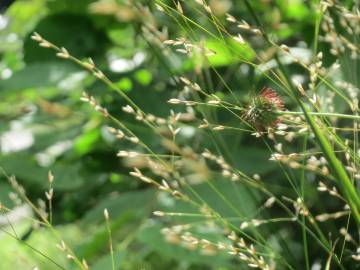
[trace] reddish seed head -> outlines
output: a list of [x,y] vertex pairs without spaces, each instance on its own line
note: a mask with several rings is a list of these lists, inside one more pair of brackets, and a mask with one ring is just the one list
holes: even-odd
[[261,93],[253,98],[245,114],[245,119],[249,120],[255,127],[258,131],[262,131],[268,127],[274,126],[280,122],[279,116],[276,111],[284,109],[284,104],[280,96],[272,89],[268,87],[264,87],[260,92]]
[[276,91],[269,87],[265,87],[261,90],[260,95],[264,100],[273,105],[279,110],[283,110],[284,108],[284,104],[281,98],[280,97],[276,92]]

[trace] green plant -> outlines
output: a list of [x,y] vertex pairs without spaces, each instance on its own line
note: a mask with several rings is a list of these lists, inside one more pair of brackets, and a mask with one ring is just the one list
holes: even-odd
[[[351,269],[359,260],[358,245],[359,213],[360,201],[357,189],[359,159],[358,154],[358,102],[359,82],[356,71],[359,60],[359,14],[355,12],[359,5],[355,2],[313,1],[305,4],[295,0],[293,4],[298,10],[280,0],[278,4],[288,26],[284,30],[281,21],[273,22],[269,16],[271,7],[246,0],[238,15],[227,14],[229,1],[158,1],[155,5],[157,10],[131,1],[125,6],[138,20],[135,24],[153,56],[169,77],[163,80],[171,91],[161,94],[169,101],[157,116],[151,111],[162,102],[156,100],[156,106],[126,90],[123,83],[116,83],[90,58],[73,56],[67,48],[58,46],[36,32],[31,37],[42,47],[54,50],[59,58],[71,61],[90,73],[114,94],[119,95],[122,108],[120,115],[116,102],[106,102],[106,92],[87,91],[82,93],[81,100],[89,105],[105,119],[107,136],[119,139],[117,156],[122,160],[121,170],[140,180],[140,189],[149,184],[155,188],[146,206],[141,206],[140,219],[148,219],[146,213],[154,209],[154,217],[140,223],[139,230],[130,234],[130,238],[116,246],[114,233],[132,214],[110,223],[109,212],[116,211],[116,204],[111,208],[105,203],[106,234],[110,236],[111,269],[116,269],[116,249],[123,250],[137,237],[160,254],[180,260],[186,258],[187,267],[209,263],[229,270],[241,265],[262,269],[309,269],[318,262],[326,268]],[[315,28],[313,37],[304,38],[291,27],[304,27],[302,33]],[[88,265],[71,252],[69,257],[83,270]],[[46,194],[51,215],[53,189],[51,185]],[[41,221],[52,229],[51,218],[44,217]],[[309,17],[312,23],[305,26],[299,24]],[[176,249],[165,254],[170,242]],[[263,86],[274,88],[256,94]],[[157,240],[160,230],[164,240]],[[161,28],[162,24],[169,26],[168,31]],[[21,197],[26,203],[32,203],[25,197]],[[302,43],[306,41],[309,45],[305,49]],[[17,184],[13,182],[13,187],[19,191]],[[83,249],[82,254],[92,253]]]

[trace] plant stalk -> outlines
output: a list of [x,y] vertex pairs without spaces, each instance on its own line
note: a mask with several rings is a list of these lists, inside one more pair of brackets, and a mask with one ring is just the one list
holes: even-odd
[[[360,121],[360,116],[358,115],[353,115],[334,113],[315,112],[307,112],[308,115],[315,116],[335,117],[340,118],[355,120],[356,120]],[[283,115],[305,115],[304,112],[286,111],[275,111],[276,114]]]

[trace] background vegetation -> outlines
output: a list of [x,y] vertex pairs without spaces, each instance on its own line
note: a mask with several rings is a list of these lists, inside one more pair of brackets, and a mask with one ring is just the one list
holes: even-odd
[[[0,269],[85,269],[112,269],[112,256],[116,269],[245,269],[252,267],[272,269],[360,269],[358,225],[358,156],[359,32],[359,1],[328,1],[266,0],[242,1],[218,0],[201,1],[49,0],[18,0],[0,15],[0,164],[1,168],[0,189],[1,214],[0,219]],[[288,110],[299,113],[282,118],[283,126],[256,127],[257,122],[245,117],[251,103],[264,86],[275,88]],[[33,32],[64,50],[62,56],[33,40]],[[113,83],[103,84],[101,74],[86,71],[89,57]],[[343,114],[335,117],[304,117],[302,108],[316,112]],[[15,176],[40,214],[30,207],[11,175]],[[266,265],[255,264],[240,255],[242,249],[248,257],[265,258]],[[156,181],[138,180],[134,166]],[[84,91],[95,98],[100,107],[89,106]],[[122,134],[108,128],[119,125],[126,138],[118,141]],[[81,61],[80,65],[68,60],[67,52]],[[112,235],[113,257],[109,249],[109,227]],[[228,249],[232,240],[241,251]],[[62,239],[73,251],[61,249]],[[110,217],[108,227],[104,215],[106,208]],[[136,113],[129,112],[125,105],[132,105]],[[225,243],[224,251],[214,243]],[[35,222],[45,216],[49,222]],[[248,246],[240,245],[243,236]],[[174,194],[174,190],[182,191],[182,196]],[[143,112],[136,111],[135,103]]]

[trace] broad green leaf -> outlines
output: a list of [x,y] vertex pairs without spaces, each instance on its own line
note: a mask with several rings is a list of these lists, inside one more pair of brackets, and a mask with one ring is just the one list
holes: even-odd
[[149,214],[152,209],[152,205],[156,199],[154,190],[148,190],[128,192],[118,194],[114,196],[106,198],[98,203],[97,207],[87,212],[82,221],[84,224],[98,222],[104,218],[103,212],[106,207],[113,218],[128,212],[132,213],[136,216],[143,216]]
[[115,84],[120,88],[118,89],[120,89],[125,92],[130,92],[133,88],[133,84],[130,78],[125,77],[121,79]]
[[[112,268],[111,255],[109,254],[99,258],[95,263],[91,264],[91,269],[94,270],[103,270],[108,269],[110,270]],[[122,252],[115,252],[114,256],[115,266],[118,267],[120,266],[122,262],[124,255]],[[118,269],[120,268],[116,268]]]
[[[7,173],[15,175],[21,184],[24,184],[28,189],[40,187],[45,190],[48,186],[47,175],[50,168],[40,167],[34,157],[26,153],[18,153],[0,156],[0,163]],[[84,180],[81,175],[81,163],[68,163],[70,164],[62,163],[55,163],[55,165],[51,167],[51,169],[56,177],[56,181],[54,181],[54,188],[58,190],[72,190],[78,188],[83,184]]]
[[223,266],[230,265],[230,256],[225,254],[207,255],[202,254],[200,250],[187,249],[179,243],[171,243],[166,241],[164,236],[161,232],[162,226],[156,223],[152,224],[150,221],[149,224],[142,229],[137,236],[138,241],[144,244],[158,253],[163,257],[172,258],[184,262],[191,263],[195,263],[208,265],[209,269],[213,269],[212,267],[215,267],[214,269],[218,269],[216,267]]
[[208,60],[211,66],[216,67],[229,65],[243,61],[250,61],[255,57],[255,53],[248,43],[241,44],[232,39],[226,39],[226,44],[222,41],[210,39],[205,41],[205,47],[215,54],[208,56]]
[[83,155],[90,152],[95,148],[97,144],[101,139],[101,135],[100,128],[97,126],[90,130],[85,131],[84,133],[77,138],[74,145],[74,149],[78,154]]
[[141,70],[136,71],[134,75],[135,79],[141,84],[145,86],[150,84],[152,80],[152,75],[149,71],[145,69],[141,69]]
[[23,69],[15,73],[13,76],[6,80],[0,80],[0,95],[2,96],[6,94],[9,94],[26,89],[35,88],[41,88],[52,87],[57,86],[75,73],[80,70],[75,66],[70,63],[64,62],[48,62],[46,63],[35,63],[27,66]]

